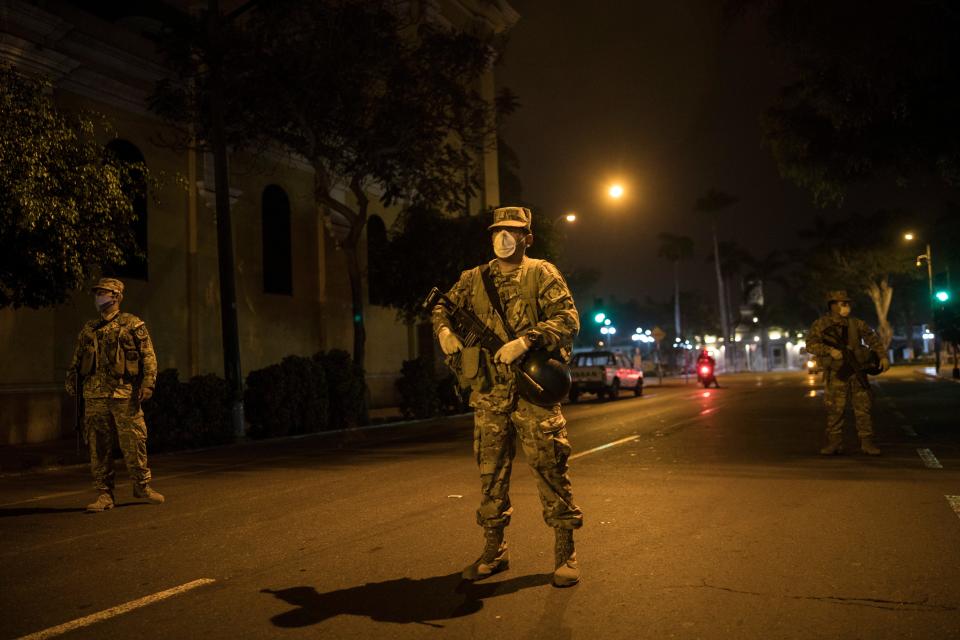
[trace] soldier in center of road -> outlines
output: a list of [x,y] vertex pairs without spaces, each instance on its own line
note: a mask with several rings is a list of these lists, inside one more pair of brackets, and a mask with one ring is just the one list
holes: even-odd
[[814,322],[806,337],[806,350],[818,358],[822,364],[824,379],[824,401],[827,411],[827,443],[819,452],[824,455],[834,455],[842,452],[842,428],[848,400],[852,402],[862,452],[871,455],[880,455],[880,451],[873,442],[872,407],[872,394],[864,375],[857,376],[849,365],[845,366],[843,349],[848,351],[849,357],[856,357],[855,353],[863,351],[861,340],[877,355],[880,372],[888,370],[890,366],[880,336],[864,321],[851,315],[851,300],[845,291],[838,290],[827,293],[828,313]]
[[[476,521],[484,528],[485,545],[481,556],[462,571],[465,580],[482,579],[508,567],[508,552],[503,533],[512,515],[509,486],[517,436],[536,479],[545,522],[555,530],[553,585],[562,587],[576,584],[581,576],[574,548],[573,531],[582,525],[582,513],[573,501],[567,463],[571,450],[560,405],[540,407],[519,396],[516,375],[508,365],[536,346],[558,351],[569,361],[574,338],[579,330],[579,318],[570,290],[557,268],[549,262],[526,257],[526,248],[533,243],[531,210],[521,207],[503,207],[493,211],[493,224],[489,227],[495,260],[464,272],[447,295],[452,301],[473,311],[506,342],[495,354],[475,348],[463,353],[462,376],[471,382],[470,404],[475,410],[474,449],[481,476],[481,500]],[[441,305],[433,309],[433,326],[442,350],[448,357],[464,349],[461,338],[453,332],[447,311]],[[482,281],[481,270],[488,270],[511,331],[505,329]]]

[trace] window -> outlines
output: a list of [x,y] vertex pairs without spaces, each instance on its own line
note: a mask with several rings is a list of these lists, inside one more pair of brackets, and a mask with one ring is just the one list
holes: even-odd
[[262,218],[263,266],[263,284],[265,293],[292,295],[291,215],[288,196],[282,188],[276,185],[269,185],[263,190],[261,208]]
[[386,265],[387,231],[383,219],[377,215],[371,215],[367,223],[367,254],[369,303],[376,305],[383,305],[385,296],[384,291],[386,280]]
[[[135,218],[131,225],[135,246],[125,251],[125,265],[104,265],[104,274],[112,276],[144,280],[148,280],[148,230],[147,187],[145,175],[139,171],[131,171],[132,181],[123,188],[124,193],[132,199]],[[127,140],[117,139],[106,145],[106,152],[119,162],[127,164],[145,164],[145,158],[139,149]]]

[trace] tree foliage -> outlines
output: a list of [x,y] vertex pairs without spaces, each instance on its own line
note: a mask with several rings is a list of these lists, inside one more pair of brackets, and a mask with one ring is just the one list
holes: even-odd
[[[354,320],[354,358],[361,366],[364,358],[363,291],[358,245],[367,220],[372,189],[385,206],[402,200],[455,210],[480,187],[472,164],[495,140],[494,108],[479,92],[480,79],[490,65],[494,51],[491,40],[476,34],[405,21],[400,5],[387,1],[324,0],[320,1],[278,0],[261,4],[223,29],[223,38],[212,48],[200,21],[189,29],[171,35],[166,49],[177,77],[158,86],[153,108],[172,121],[190,124],[202,140],[210,139],[206,105],[209,99],[211,63],[222,62],[229,139],[236,145],[279,148],[306,159],[314,171],[314,197],[332,227],[343,231],[337,239],[347,258]],[[345,187],[353,199],[338,198],[338,187]]]
[[960,56],[960,13],[951,3],[922,0],[880,0],[868,3],[827,0],[769,0],[762,3],[772,38],[786,53],[798,74],[797,80],[784,88],[777,103],[769,109],[764,120],[764,134],[783,175],[811,192],[819,205],[841,204],[848,185],[866,179],[888,179],[902,185],[914,177],[933,176],[956,188],[960,183],[960,68],[956,63]]
[[53,103],[49,83],[22,75],[10,67],[0,66],[0,247],[0,306],[39,308],[62,303],[98,270],[99,265],[120,264],[137,250],[131,228],[134,219],[133,198],[147,168],[122,163],[104,152],[104,148],[96,139],[96,125],[91,115],[65,113]]

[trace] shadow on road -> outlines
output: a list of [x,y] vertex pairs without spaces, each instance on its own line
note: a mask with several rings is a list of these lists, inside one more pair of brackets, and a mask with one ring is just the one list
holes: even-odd
[[341,614],[366,616],[375,621],[401,623],[418,623],[440,628],[444,625],[429,622],[466,616],[482,610],[484,599],[514,593],[522,589],[548,585],[551,579],[550,574],[529,575],[498,582],[473,583],[462,580],[458,572],[449,575],[420,579],[402,578],[323,593],[318,593],[314,587],[300,586],[278,590],[264,589],[260,592],[270,594],[297,608],[272,617],[271,621],[276,627],[291,628],[309,626]]

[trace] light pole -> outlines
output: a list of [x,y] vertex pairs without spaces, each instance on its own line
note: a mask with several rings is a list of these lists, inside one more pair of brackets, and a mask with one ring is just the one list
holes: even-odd
[[[935,309],[933,286],[932,253],[930,243],[926,242],[926,253],[916,256],[916,266],[921,267],[921,261],[926,261],[928,280],[928,291],[932,322]],[[939,333],[934,331],[935,369],[938,374],[941,363]],[[903,237],[906,241],[910,241],[914,240],[915,236],[912,232],[906,232]]]

